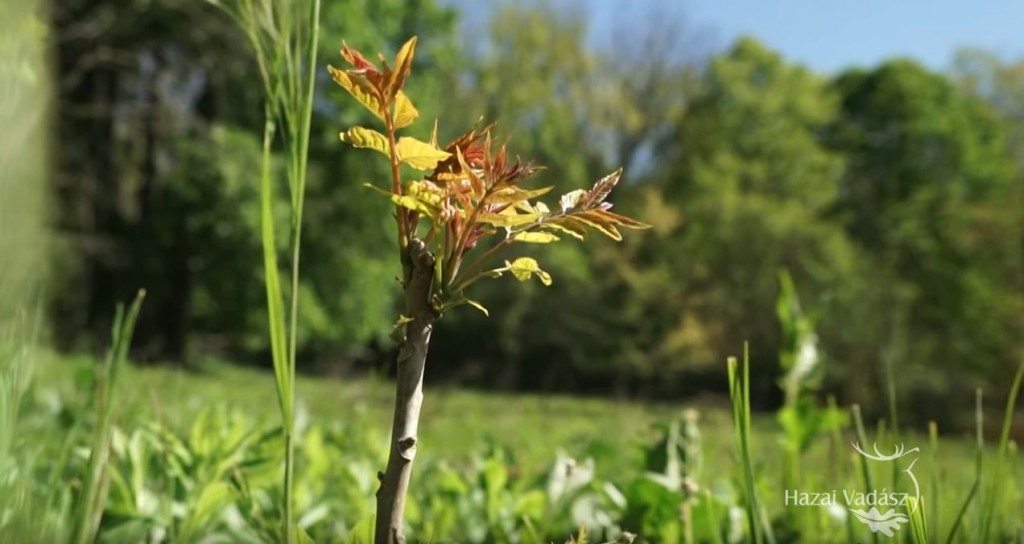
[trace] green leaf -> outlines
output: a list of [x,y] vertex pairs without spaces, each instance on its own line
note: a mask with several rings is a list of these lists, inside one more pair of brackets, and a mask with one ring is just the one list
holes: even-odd
[[375,540],[373,539],[376,515],[369,515],[359,520],[352,528],[349,533],[349,544],[370,544]]
[[382,189],[372,184],[368,183],[364,183],[363,186],[390,198],[395,195],[388,190]]
[[477,309],[485,315],[489,317],[489,312],[483,305],[478,302],[472,300],[468,300],[464,301],[471,306]]
[[488,204],[494,204],[515,203],[535,198],[544,195],[553,189],[553,186],[532,190],[526,190],[518,187],[512,186],[495,191],[484,199],[484,202]]
[[517,497],[515,504],[514,511],[520,516],[532,519],[542,519],[546,510],[548,503],[547,496],[545,492],[536,488],[535,490],[527,492]]
[[189,540],[186,536],[190,537],[202,534],[213,520],[231,501],[232,496],[231,489],[228,484],[222,481],[214,481],[203,488],[193,509],[183,523],[180,537],[184,540]]
[[521,232],[513,235],[512,239],[519,242],[532,243],[545,244],[560,240],[558,236],[548,232]]
[[373,149],[389,157],[388,140],[384,135],[374,130],[356,126],[340,133],[340,139],[354,147]]
[[572,222],[560,220],[556,222],[544,223],[541,228],[552,230],[558,230],[568,234],[580,240],[585,240],[586,231],[585,227]]
[[395,58],[395,66],[390,75],[388,86],[392,93],[400,92],[406,79],[411,71],[412,62],[415,55],[415,48],[418,38],[414,36],[402,45]]
[[584,212],[588,215],[594,215],[598,216],[603,220],[614,224],[620,226],[633,229],[647,229],[651,228],[651,225],[640,222],[628,217],[603,209],[597,209]]
[[394,113],[394,127],[396,130],[410,126],[419,117],[419,112],[405,93],[399,90],[395,98]]
[[477,218],[478,222],[490,224],[497,227],[510,227],[519,226],[535,222],[542,217],[540,214],[516,214],[512,213],[508,214],[487,212],[483,212],[478,214]]
[[585,224],[613,239],[617,241],[621,241],[622,237],[618,230],[616,229],[614,224],[598,216],[594,216],[588,212],[573,214],[573,219]]
[[433,220],[436,218],[437,212],[436,208],[422,201],[416,197],[411,195],[391,195],[391,199],[393,203],[404,208],[421,213]]
[[421,141],[411,137],[401,137],[397,143],[397,152],[401,162],[419,170],[432,170],[436,167],[437,163],[450,157],[451,154],[436,147],[426,142]]
[[334,80],[376,116],[383,121],[385,120],[385,112],[380,100],[375,90],[370,86],[369,82],[362,79],[352,77],[345,71],[329,66],[327,67]]
[[535,274],[545,286],[551,285],[552,281],[551,275],[541,269],[535,259],[528,257],[521,257],[510,263],[506,260],[506,268],[520,281],[527,281]]
[[311,536],[301,527],[296,527],[296,542],[299,544],[315,544],[315,542]]
[[264,279],[268,310],[268,324],[271,347],[272,360],[282,417],[288,429],[292,425],[293,387],[287,353],[287,341],[283,295],[278,266],[274,227],[274,193],[271,176],[271,156],[270,145],[272,132],[268,131],[264,135],[260,192],[261,207],[260,222],[261,237],[264,260]]
[[473,190],[473,194],[478,198],[484,195],[485,189],[483,182],[468,164],[465,160],[460,147],[456,147],[456,156],[463,174],[469,181]]

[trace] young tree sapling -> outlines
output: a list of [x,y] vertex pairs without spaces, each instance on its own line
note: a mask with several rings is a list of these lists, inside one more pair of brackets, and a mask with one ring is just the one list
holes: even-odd
[[[328,67],[333,79],[379,119],[385,132],[357,126],[340,133],[341,140],[353,146],[375,150],[388,158],[391,172],[390,191],[371,186],[394,203],[406,309],[395,324],[400,347],[397,363],[397,389],[389,458],[377,494],[376,543],[402,543],[405,500],[417,447],[424,369],[433,323],[452,308],[468,304],[487,314],[486,308],[466,296],[467,289],[482,278],[496,278],[508,273],[523,282],[535,277],[548,286],[553,278],[531,257],[519,257],[496,264],[499,253],[518,244],[547,244],[567,235],[583,240],[589,228],[620,241],[619,228],[643,229],[648,225],[611,211],[607,198],[621,177],[621,168],[598,180],[589,190],[575,190],[561,196],[554,210],[536,199],[554,188],[526,189],[520,183],[541,169],[530,162],[511,159],[504,145],[493,145],[490,126],[474,127],[443,147],[438,145],[436,121],[429,142],[397,134],[414,123],[420,114],[402,89],[411,71],[417,40],[414,36],[399,49],[391,67],[381,54],[379,66],[367,60],[360,52],[343,44],[341,54],[350,67],[343,69]],[[401,165],[423,173],[420,177],[403,183]]]

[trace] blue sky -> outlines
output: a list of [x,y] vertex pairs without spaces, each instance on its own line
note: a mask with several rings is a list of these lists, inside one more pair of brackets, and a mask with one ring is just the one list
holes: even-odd
[[[1006,59],[1024,58],[1024,0],[808,0],[585,0],[579,3],[590,14],[595,43],[601,43],[606,35],[639,30],[623,22],[652,9],[666,17],[685,22],[687,26],[707,33],[706,42],[719,49],[743,33],[752,34],[790,60],[803,63],[818,71],[831,73],[852,65],[871,66],[891,56],[910,56],[935,69],[948,68],[956,48],[964,46],[982,47]],[[568,0],[555,5],[574,3]]]

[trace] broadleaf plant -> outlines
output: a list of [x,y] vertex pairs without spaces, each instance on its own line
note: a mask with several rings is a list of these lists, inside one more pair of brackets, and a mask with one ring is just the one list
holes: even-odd
[[[546,286],[554,281],[534,258],[522,256],[498,261],[499,253],[517,244],[553,243],[567,236],[583,239],[591,228],[615,240],[621,240],[620,228],[641,229],[649,226],[613,211],[607,199],[623,174],[620,168],[597,181],[589,190],[575,190],[561,196],[554,208],[534,199],[552,191],[552,187],[529,189],[520,184],[542,169],[535,164],[511,158],[505,145],[495,145],[492,139],[493,125],[475,126],[443,147],[438,145],[436,121],[429,141],[398,135],[398,131],[412,125],[420,115],[403,88],[411,72],[417,40],[414,36],[401,47],[391,66],[381,54],[379,66],[367,60],[360,52],[343,43],[341,54],[349,68],[328,67],[335,81],[382,122],[384,133],[367,127],[351,127],[339,134],[342,141],[359,148],[373,149],[387,156],[391,167],[390,191],[374,187],[394,203],[407,312],[395,322],[400,349],[397,364],[397,390],[389,459],[377,493],[376,543],[402,542],[405,500],[416,450],[425,363],[433,322],[457,306],[470,305],[487,314],[487,310],[465,293],[477,281],[509,274],[521,282],[538,278]],[[401,164],[423,173],[418,179],[402,181]]]

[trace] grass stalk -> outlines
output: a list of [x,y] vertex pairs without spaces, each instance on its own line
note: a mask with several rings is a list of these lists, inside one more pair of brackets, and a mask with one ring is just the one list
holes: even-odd
[[1004,476],[1003,472],[1006,465],[1010,430],[1011,429],[1016,403],[1024,378],[1024,362],[1019,367],[1011,386],[1006,405],[1002,422],[1000,438],[992,471],[992,482],[988,489],[982,504],[982,515],[979,536],[981,542],[989,542],[992,537],[992,526],[995,515],[997,502],[1001,498],[1002,486],[1004,482]]
[[113,421],[113,406],[116,395],[117,377],[127,357],[127,352],[145,293],[140,290],[126,314],[123,305],[118,305],[112,328],[112,345],[97,376],[95,394],[96,426],[93,432],[88,465],[81,491],[74,510],[73,525],[70,541],[75,544],[89,544],[96,540],[106,501],[109,481],[108,466],[109,452]]
[[[843,438],[841,427],[835,426],[831,432],[831,441],[832,457],[831,461],[834,469],[834,474],[831,482],[832,488],[838,488],[841,481],[846,481],[847,465],[842,452],[846,452],[845,441]],[[854,525],[854,519],[848,513],[845,518],[846,540],[848,544],[856,543]],[[837,409],[838,404],[834,395],[828,395],[828,408],[833,411]]]
[[937,525],[938,519],[939,478],[938,453],[939,444],[937,423],[934,421],[930,421],[928,426],[929,430],[929,457],[931,470],[929,480],[929,491],[928,495],[929,499],[926,503],[929,507],[928,518],[930,523],[928,529],[928,534],[935,535],[939,534]]
[[981,485],[983,477],[983,458],[984,450],[983,427],[982,392],[979,388],[976,392],[976,406],[975,410],[976,426],[976,445],[975,468],[975,479],[955,519],[946,541],[949,544],[953,542],[956,535],[962,525],[967,512]]
[[[855,430],[858,442],[866,445],[868,442],[859,404],[854,404],[851,409],[855,426]],[[867,458],[859,454],[857,457],[860,467],[865,490],[870,491],[874,489],[873,478]],[[877,533],[872,532],[872,543],[878,544],[879,540]]]
[[[317,48],[319,33],[320,0],[309,0],[307,12],[286,0],[237,0],[233,2],[210,0],[229,14],[246,34],[253,48],[263,82],[266,102],[260,189],[261,199],[261,236],[268,311],[268,332],[284,434],[283,507],[283,541],[290,544],[296,540],[296,518],[294,510],[295,432],[294,413],[299,307],[301,238],[308,164],[308,154],[316,76]],[[275,237],[274,208],[276,199],[272,158],[274,140],[279,135],[283,138],[290,206],[288,247],[290,299],[287,308],[281,282]]]
[[759,503],[753,466],[750,451],[751,418],[749,378],[749,349],[745,346],[742,368],[738,368],[738,363],[735,357],[728,358],[728,376],[734,428],[737,442],[737,452],[743,472],[743,486],[747,504],[746,513],[748,529],[752,542],[759,544],[763,542],[774,542],[770,528],[765,519]]

